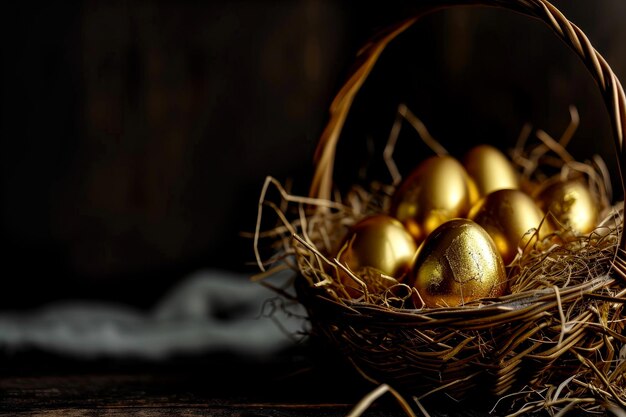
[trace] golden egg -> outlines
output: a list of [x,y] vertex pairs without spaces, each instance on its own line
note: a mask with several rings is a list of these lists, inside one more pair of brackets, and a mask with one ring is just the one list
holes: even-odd
[[483,144],[472,148],[466,155],[464,159],[464,166],[468,173],[474,180],[481,196],[484,196],[494,191],[501,189],[519,189],[520,185],[519,176],[512,164],[503,153],[494,147],[489,145]]
[[506,275],[503,262],[492,239],[482,227],[467,219],[453,219],[441,225],[427,237],[420,248],[407,284],[414,285],[426,307],[458,306],[477,299],[503,295],[506,290]]
[[399,220],[386,215],[375,215],[364,219],[355,224],[350,230],[339,253],[339,261],[355,273],[365,267],[375,268],[384,274],[401,280],[410,269],[418,246]]
[[396,192],[392,203],[391,214],[402,222],[417,242],[421,242],[425,237],[441,224],[453,218],[464,216],[470,208],[470,187],[467,174],[461,164],[454,158],[447,156],[436,156],[423,161],[406,179]]
[[554,179],[546,183],[537,193],[536,200],[540,208],[545,212],[552,214],[547,218],[554,223],[554,227],[558,229],[563,228],[571,230],[579,234],[585,234],[591,232],[595,227],[598,220],[598,205],[595,199],[587,185],[582,179],[575,179],[564,181]]
[[480,200],[481,196],[475,181],[468,175],[466,179],[467,183],[469,196],[469,207],[472,207]]
[[[531,246],[539,238],[545,237],[551,231],[548,223],[543,221],[544,214],[531,197],[519,190],[499,190],[489,194],[481,199],[470,211],[468,217],[486,230],[493,240],[505,264],[510,263],[518,253],[518,247],[523,249]],[[540,228],[540,234],[534,233]]]

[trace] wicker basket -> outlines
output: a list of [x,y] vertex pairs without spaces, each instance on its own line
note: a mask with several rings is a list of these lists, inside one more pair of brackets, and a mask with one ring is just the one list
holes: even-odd
[[[302,278],[297,281],[298,300],[308,309],[314,333],[323,336],[354,364],[360,373],[371,381],[387,384],[406,394],[419,398],[438,392],[460,399],[476,393],[487,394],[500,398],[511,393],[528,392],[537,394],[538,401],[523,407],[524,411],[543,408],[581,407],[588,410],[613,404],[626,408],[626,359],[619,357],[626,354],[625,314],[626,278],[626,240],[623,230],[623,220],[618,220],[621,237],[604,260],[605,271],[599,271],[594,279],[573,280],[565,286],[511,294],[492,302],[475,307],[441,308],[414,310],[350,301],[338,302],[322,287]],[[333,168],[337,143],[352,102],[386,45],[426,14],[451,6],[475,5],[503,7],[542,21],[580,57],[595,79],[604,99],[611,118],[614,138],[623,176],[626,171],[626,149],[623,145],[623,131],[626,124],[626,100],[620,83],[606,62],[592,46],[583,32],[569,21],[547,0],[457,0],[424,7],[420,13],[382,31],[362,49],[347,81],[332,103],[329,122],[322,134],[316,155],[316,169],[309,197],[331,201]]]

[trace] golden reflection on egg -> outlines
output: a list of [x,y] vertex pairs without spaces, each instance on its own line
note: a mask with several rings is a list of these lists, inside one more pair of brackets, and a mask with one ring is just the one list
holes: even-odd
[[[348,266],[350,270],[356,273],[363,268],[367,267],[376,269],[384,274],[401,280],[410,269],[417,250],[417,246],[413,238],[406,230],[400,221],[389,216],[380,214],[365,218],[352,226],[337,257],[341,263]],[[348,278],[344,276],[344,285],[353,286],[358,285]]]
[[562,228],[570,230],[578,234],[585,234],[591,232],[596,226],[598,219],[599,211],[597,202],[586,183],[581,179],[574,179],[563,181],[557,179],[553,179],[545,184],[539,191],[536,197],[537,203],[544,212],[552,214],[548,218],[554,223],[554,227],[558,229]]
[[519,189],[520,185],[519,176],[512,164],[506,156],[496,148],[490,145],[482,144],[473,148],[465,155],[464,162],[464,166],[468,173],[474,180],[481,196],[484,196],[494,191],[501,189]]
[[481,196],[476,183],[468,174],[466,179],[467,183],[469,196],[469,205],[470,209],[472,207],[480,200]]
[[468,217],[484,228],[493,240],[505,264],[509,264],[518,253],[518,248],[530,248],[538,239],[546,236],[551,230],[547,221],[544,221],[544,214],[531,197],[519,190],[499,190],[489,194],[479,201],[470,211]]
[[408,176],[396,192],[392,203],[391,214],[402,222],[413,237],[420,242],[442,223],[453,218],[464,216],[470,208],[470,192],[467,173],[461,164],[455,159],[449,156],[435,156],[425,160]]
[[501,296],[506,290],[506,275],[504,265],[492,239],[479,225],[468,219],[453,219],[441,225],[426,238],[419,251],[410,276],[409,284],[414,286],[426,306],[430,308],[459,306],[480,298]]

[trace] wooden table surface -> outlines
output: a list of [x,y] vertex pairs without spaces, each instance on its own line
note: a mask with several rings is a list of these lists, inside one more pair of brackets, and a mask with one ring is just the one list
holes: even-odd
[[[170,416],[174,415],[193,416],[286,417],[297,416],[326,417],[345,416],[360,399],[375,387],[362,381],[359,377],[340,363],[312,358],[306,352],[297,349],[271,358],[251,358],[228,354],[197,355],[158,361],[118,360],[102,359],[78,360],[37,352],[21,353],[16,356],[3,351],[0,363],[0,416],[22,416],[29,415],[52,416]],[[474,406],[435,403],[426,405],[432,417],[455,416],[487,416],[486,411],[480,411]],[[384,396],[363,415],[370,417],[383,417],[406,416],[392,397]]]

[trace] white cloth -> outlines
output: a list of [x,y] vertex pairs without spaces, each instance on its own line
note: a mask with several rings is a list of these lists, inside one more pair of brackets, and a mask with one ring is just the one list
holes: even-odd
[[[282,308],[274,292],[240,274],[216,270],[206,270],[191,275],[175,288],[150,312],[143,312],[127,306],[109,303],[78,301],[57,302],[35,311],[13,313],[0,311],[0,349],[10,352],[30,348],[82,357],[96,357],[101,356],[124,357],[163,358],[173,354],[202,353],[218,350],[254,355],[268,355],[294,344],[294,337],[303,330],[305,321],[303,309],[297,305],[288,305],[289,312]],[[273,282],[287,279],[291,273],[286,271],[272,278]]]

